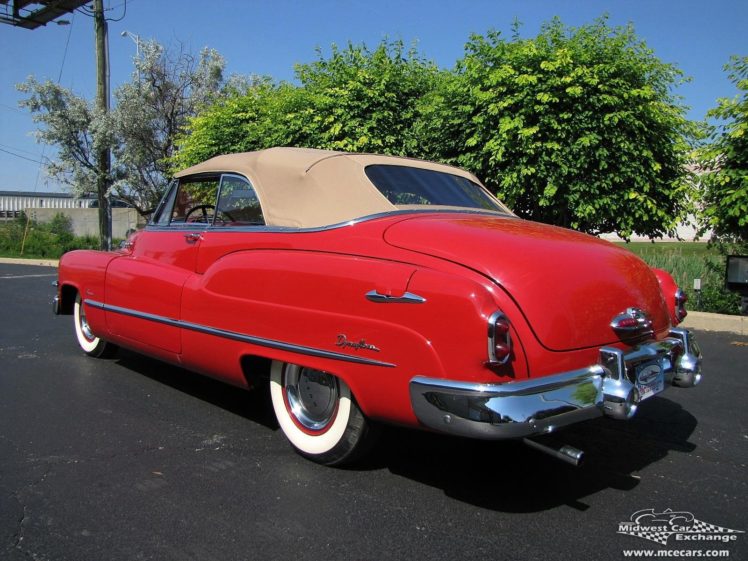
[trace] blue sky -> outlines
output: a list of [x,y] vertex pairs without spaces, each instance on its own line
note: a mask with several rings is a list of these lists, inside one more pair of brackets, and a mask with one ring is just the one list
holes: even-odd
[[[375,46],[384,38],[401,39],[408,44],[415,43],[420,53],[445,68],[451,68],[462,55],[470,33],[483,33],[492,28],[508,34],[515,17],[522,22],[521,36],[536,36],[542,23],[558,15],[566,25],[579,26],[607,13],[612,25],[634,24],[636,32],[663,61],[675,64],[693,79],[676,90],[690,109],[689,118],[700,120],[719,97],[733,96],[736,92],[722,68],[732,54],[748,55],[748,0],[544,0],[216,0],[197,2],[174,0],[104,0],[108,18],[117,20],[109,23],[112,90],[130,78],[135,47],[134,41],[120,35],[124,29],[145,39],[174,44],[181,42],[187,49],[197,53],[204,45],[217,49],[227,60],[229,73],[269,75],[277,79],[292,80],[294,64],[313,61],[317,46],[327,53],[331,44],[345,45],[348,41]],[[70,26],[51,25],[31,31],[0,25],[0,190],[60,190],[35,161],[54,155],[54,149],[37,144],[30,134],[35,128],[30,116],[17,107],[20,96],[14,86],[32,74],[41,79],[57,80],[80,95],[92,98],[95,92],[95,72],[93,23],[90,17],[76,12]]]

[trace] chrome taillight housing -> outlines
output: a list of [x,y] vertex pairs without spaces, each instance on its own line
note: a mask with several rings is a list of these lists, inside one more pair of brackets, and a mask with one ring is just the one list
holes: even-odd
[[510,323],[507,317],[501,312],[497,311],[490,316],[488,322],[488,365],[502,365],[508,362],[512,354],[512,341],[510,333]]
[[687,311],[685,306],[688,299],[686,293],[682,289],[678,288],[675,293],[675,316],[679,323],[685,319],[687,315]]

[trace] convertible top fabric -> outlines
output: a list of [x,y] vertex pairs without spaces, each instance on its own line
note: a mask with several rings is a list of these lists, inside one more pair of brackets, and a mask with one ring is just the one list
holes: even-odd
[[480,185],[480,181],[473,175],[459,168],[420,160],[380,155],[347,153],[316,149],[277,147],[259,151],[218,156],[179,172],[176,177],[205,173],[235,173],[245,176],[252,184],[261,203],[266,224],[272,226],[307,228],[321,227],[345,222],[368,215],[399,210],[397,206],[388,201],[369,180],[364,171],[367,166],[375,164],[408,166],[433,170],[464,177]]

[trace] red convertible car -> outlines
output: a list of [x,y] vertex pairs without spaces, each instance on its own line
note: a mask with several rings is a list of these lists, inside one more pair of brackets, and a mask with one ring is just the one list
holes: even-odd
[[701,353],[691,332],[676,327],[686,314],[684,295],[667,272],[650,268],[630,251],[587,235],[520,219],[488,192],[474,175],[457,168],[413,159],[306,149],[276,148],[256,152],[219,156],[178,173],[145,229],[131,236],[118,252],[72,251],[61,258],[55,312],[73,315],[78,343],[88,355],[101,358],[121,346],[246,388],[267,387],[279,425],[295,449],[312,460],[330,465],[351,461],[366,449],[380,421],[479,439],[519,439],[575,464],[583,453],[572,447],[550,448],[535,439],[570,424],[605,415],[619,419],[631,419],[640,403],[671,386],[691,387],[701,379]]

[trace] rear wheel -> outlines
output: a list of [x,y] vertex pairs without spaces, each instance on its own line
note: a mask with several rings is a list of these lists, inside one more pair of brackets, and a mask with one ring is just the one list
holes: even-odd
[[369,449],[374,437],[371,425],[357,405],[346,382],[330,373],[293,364],[274,361],[271,367],[270,391],[274,410],[281,429],[296,450],[302,455],[318,463],[326,465],[338,465],[352,462]]
[[107,358],[113,356],[117,350],[117,346],[95,336],[91,330],[86,317],[85,308],[81,300],[80,294],[77,294],[74,306],[74,313],[75,329],[77,340],[81,348],[87,355],[98,358]]

